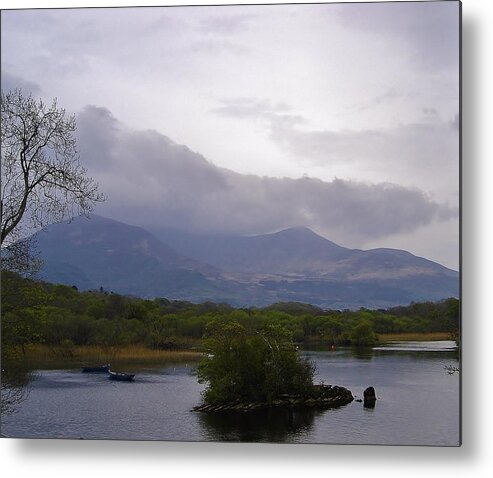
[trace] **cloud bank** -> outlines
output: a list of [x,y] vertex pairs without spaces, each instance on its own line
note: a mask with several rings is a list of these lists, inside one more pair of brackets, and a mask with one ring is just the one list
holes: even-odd
[[434,191],[436,196],[453,204],[457,204],[459,169],[459,151],[458,114],[452,118],[442,119],[434,108],[423,108],[420,121],[408,124],[399,124],[390,128],[326,130],[317,130],[308,128],[309,121],[301,115],[295,114],[289,105],[255,98],[231,98],[222,100],[219,106],[212,111],[217,115],[232,120],[252,121],[264,124],[267,137],[285,154],[298,162],[332,171],[337,175],[347,178],[351,171],[358,177],[364,177],[371,181],[388,182]]
[[[78,116],[78,132],[81,157],[108,196],[108,201],[97,210],[102,214],[145,227],[172,227],[189,230],[214,233],[255,234],[266,233],[294,226],[307,226],[342,244],[353,244],[411,231],[435,221],[445,220],[456,215],[456,211],[443,204],[439,204],[421,190],[388,183],[373,183],[336,179],[330,182],[308,177],[296,179],[264,177],[240,174],[227,169],[217,167],[198,154],[155,131],[138,131],[127,128],[105,108],[88,106]],[[282,105],[273,108],[284,109]]]

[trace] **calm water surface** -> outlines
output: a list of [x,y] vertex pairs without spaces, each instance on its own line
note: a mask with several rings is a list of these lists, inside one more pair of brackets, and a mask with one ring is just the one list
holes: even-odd
[[355,401],[345,407],[321,411],[310,410],[296,411],[291,415],[284,411],[226,415],[191,412],[192,408],[200,402],[203,386],[197,383],[193,365],[186,364],[136,369],[136,381],[131,383],[109,381],[106,375],[82,374],[79,369],[51,370],[37,370],[33,375],[27,396],[15,406],[13,412],[2,414],[2,435],[13,437],[196,441],[246,441],[308,443],[383,444],[457,446],[459,442],[459,375],[448,375],[444,366],[459,366],[453,342],[406,342],[360,351],[345,349],[327,352],[305,352],[317,365],[317,381],[348,387],[356,398],[362,398],[363,390],[370,385],[375,387],[378,399],[374,409],[365,409],[363,404]]

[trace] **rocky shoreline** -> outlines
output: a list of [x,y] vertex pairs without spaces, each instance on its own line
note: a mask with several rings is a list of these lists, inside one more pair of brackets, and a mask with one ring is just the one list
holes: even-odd
[[321,384],[323,385],[315,385],[311,391],[305,395],[282,395],[270,402],[241,402],[241,401],[222,403],[204,404],[194,407],[192,411],[211,412],[216,412],[231,411],[244,412],[286,407],[291,408],[318,407],[316,408],[332,408],[346,405],[352,402],[354,398],[350,390],[343,387]]

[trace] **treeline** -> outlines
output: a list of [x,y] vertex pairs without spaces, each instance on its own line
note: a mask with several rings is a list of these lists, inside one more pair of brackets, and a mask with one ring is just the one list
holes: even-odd
[[149,300],[119,295],[102,290],[86,292],[80,292],[74,287],[53,284],[22,278],[14,273],[2,271],[2,345],[23,350],[27,345],[40,343],[55,347],[77,345],[120,346],[138,344],[157,349],[172,349],[187,348],[192,344],[199,345],[208,324],[214,321],[233,320],[253,328],[259,329],[269,326],[280,326],[289,331],[296,343],[320,341],[328,345],[373,345],[377,339],[377,334],[396,333],[456,332],[459,327],[459,300],[452,298],[437,303],[425,302],[385,310],[325,311],[312,305],[295,303],[282,303],[263,308],[234,308],[228,305],[209,302],[199,304],[162,298]]

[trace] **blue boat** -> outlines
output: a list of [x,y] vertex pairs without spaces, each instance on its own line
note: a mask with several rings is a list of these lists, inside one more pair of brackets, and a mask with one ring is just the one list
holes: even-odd
[[83,367],[82,370],[83,373],[108,373],[110,369],[110,364],[106,364],[106,365],[97,366],[89,367]]
[[135,376],[135,374],[131,374],[122,372],[118,372],[109,370],[109,376],[110,380],[123,381],[133,381]]

